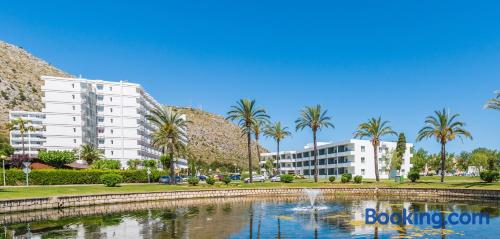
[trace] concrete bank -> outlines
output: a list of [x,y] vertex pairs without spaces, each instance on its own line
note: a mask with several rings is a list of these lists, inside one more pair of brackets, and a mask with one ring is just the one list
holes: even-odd
[[[235,189],[213,190],[196,190],[136,193],[107,194],[37,198],[5,200],[0,200],[0,213],[6,213],[13,212],[63,208],[100,205],[163,200],[195,199],[198,198],[228,198],[254,196],[277,196],[296,195],[303,194],[303,189],[299,188],[269,188],[265,189]],[[401,188],[319,188],[323,194],[339,194],[374,196],[395,195],[418,199],[424,199],[434,197],[459,198],[478,198],[500,200],[500,190],[462,189]]]

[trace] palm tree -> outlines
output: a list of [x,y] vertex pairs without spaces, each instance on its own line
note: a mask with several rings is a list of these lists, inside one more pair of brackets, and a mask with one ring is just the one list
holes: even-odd
[[269,117],[264,109],[258,108],[255,104],[255,100],[242,99],[237,102],[237,105],[231,106],[230,110],[227,114],[227,120],[237,121],[242,130],[247,136],[247,144],[248,156],[250,184],[253,182],[252,175],[252,165],[251,142],[251,137],[252,129],[255,123],[260,121],[264,121],[269,119]]
[[485,104],[485,108],[492,109],[500,110],[500,90],[499,90],[495,92],[496,96],[495,98],[489,99],[486,105]]
[[150,114],[145,117],[157,128],[152,134],[152,145],[161,149],[164,154],[167,150],[168,155],[171,160],[170,165],[170,184],[176,184],[175,175],[175,171],[174,154],[181,155],[186,153],[187,138],[187,124],[189,123],[184,116],[174,111],[169,107],[164,106],[153,109]]
[[22,154],[25,155],[25,144],[24,137],[25,133],[30,131],[34,131],[36,130],[31,124],[31,120],[25,120],[21,118],[17,118],[12,120],[8,123],[6,125],[7,130],[11,131],[13,130],[17,130],[21,134],[22,148]]
[[[260,162],[260,154],[259,139],[261,131],[264,125],[268,121],[267,118],[265,119],[255,120],[255,121],[252,125],[252,131],[253,131],[256,143],[257,154]],[[243,134],[245,134],[245,132],[243,129]]]
[[318,183],[318,171],[317,148],[317,131],[320,131],[323,127],[327,128],[329,127],[334,128],[334,125],[330,122],[331,118],[326,115],[328,110],[322,111],[321,107],[319,104],[315,106],[306,106],[301,112],[301,116],[295,121],[296,125],[296,130],[302,130],[307,127],[311,129],[313,133],[314,155],[314,181]]
[[80,159],[85,160],[89,165],[93,163],[92,162],[103,159],[103,156],[101,150],[100,150],[96,147],[93,145],[87,144],[83,144],[85,145],[82,145],[79,153],[80,155]]
[[376,181],[379,181],[378,157],[378,153],[377,149],[380,143],[382,137],[386,135],[396,135],[396,134],[389,125],[389,121],[382,121],[380,116],[378,119],[374,118],[369,119],[368,122],[362,123],[359,125],[357,130],[354,134],[354,138],[371,138],[371,142],[373,147],[374,157],[374,162]]
[[266,137],[270,137],[274,139],[276,141],[277,145],[277,156],[278,174],[281,174],[280,167],[280,142],[286,137],[290,136],[292,132],[288,131],[288,127],[282,127],[281,122],[276,122],[274,123],[266,126],[264,130],[264,134]]
[[453,140],[457,137],[463,140],[463,137],[468,138],[472,140],[472,136],[470,132],[464,129],[465,123],[460,121],[457,121],[456,118],[459,117],[459,114],[450,115],[450,114],[444,107],[442,111],[435,111],[435,116],[428,116],[425,121],[426,126],[425,126],[420,130],[416,139],[418,142],[425,138],[430,138],[434,137],[441,145],[441,182],[444,182],[444,177],[446,154],[446,143]]

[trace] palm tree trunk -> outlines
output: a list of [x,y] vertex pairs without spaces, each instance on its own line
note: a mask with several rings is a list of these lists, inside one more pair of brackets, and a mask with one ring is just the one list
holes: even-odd
[[249,182],[252,183],[253,183],[252,172],[252,162],[251,145],[251,126],[247,126],[247,139],[248,151],[248,155],[249,173]]
[[278,139],[277,144],[277,161],[278,175],[282,175],[281,174],[280,167],[281,169],[280,162],[280,143]]
[[445,171],[445,166],[446,152],[445,145],[443,142],[441,145],[441,183],[445,182],[444,181]]
[[176,184],[175,173],[174,157],[174,153],[173,149],[171,149],[169,154],[170,160],[170,184],[174,185]]
[[314,151],[314,180],[317,184],[318,180],[318,167],[317,150],[317,144],[316,131],[313,131],[313,135]]
[[[260,152],[259,141],[259,137],[257,134],[255,137],[256,141],[256,145],[257,153],[258,162],[260,163]],[[259,169],[260,171],[260,166]],[[259,173],[260,175],[260,172]]]
[[25,155],[25,146],[24,137],[24,133],[21,133],[22,143],[22,154]]
[[374,152],[374,162],[375,172],[376,180],[378,183],[379,179],[379,175],[378,164],[378,159],[377,144],[373,144]]

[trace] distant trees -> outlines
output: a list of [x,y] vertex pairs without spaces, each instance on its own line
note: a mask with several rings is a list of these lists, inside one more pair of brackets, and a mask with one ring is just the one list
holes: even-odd
[[406,151],[406,138],[404,134],[405,133],[399,133],[398,139],[395,151],[392,153],[394,154],[391,160],[391,168],[399,171],[400,170],[403,163],[404,157],[404,155]]
[[285,127],[280,124],[282,123],[278,121],[270,125],[267,125],[264,131],[264,134],[268,137],[270,137],[274,139],[276,143],[277,147],[277,157],[276,157],[278,168],[277,166],[278,172],[278,174],[281,174],[280,169],[280,142],[286,137],[290,136],[292,132],[288,131],[288,127]]
[[82,145],[79,152],[80,156],[79,155],[80,159],[85,160],[88,164],[92,164],[95,161],[103,159],[104,157],[101,150],[99,150],[96,146],[88,144],[83,144],[85,145]]

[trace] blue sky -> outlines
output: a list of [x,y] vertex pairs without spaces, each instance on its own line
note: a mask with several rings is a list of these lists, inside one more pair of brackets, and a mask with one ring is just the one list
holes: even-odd
[[[323,130],[319,135],[320,141],[336,141],[350,138],[357,125],[370,117],[379,115],[390,121],[394,129],[405,133],[409,142],[414,142],[417,131],[423,126],[424,118],[435,110],[447,107],[453,112],[460,113],[474,137],[474,141],[454,142],[447,147],[452,151],[470,150],[479,146],[500,149],[500,112],[481,109],[486,100],[493,96],[493,91],[500,89],[500,1],[484,1],[475,5],[473,1],[249,1],[243,3],[236,1],[135,1],[115,3],[59,1],[11,1],[0,6],[0,39],[22,47],[69,73],[93,79],[126,80],[139,83],[163,104],[195,107],[223,115],[235,101],[243,97],[256,99],[258,104],[266,108],[273,120],[280,120],[294,131],[294,122],[301,108],[307,105],[320,104],[329,111],[336,128]],[[282,143],[282,149],[297,149],[311,141],[311,132],[296,132]],[[415,145],[436,153],[440,148],[434,140],[426,140]],[[263,140],[268,149],[275,149],[273,141]]]

